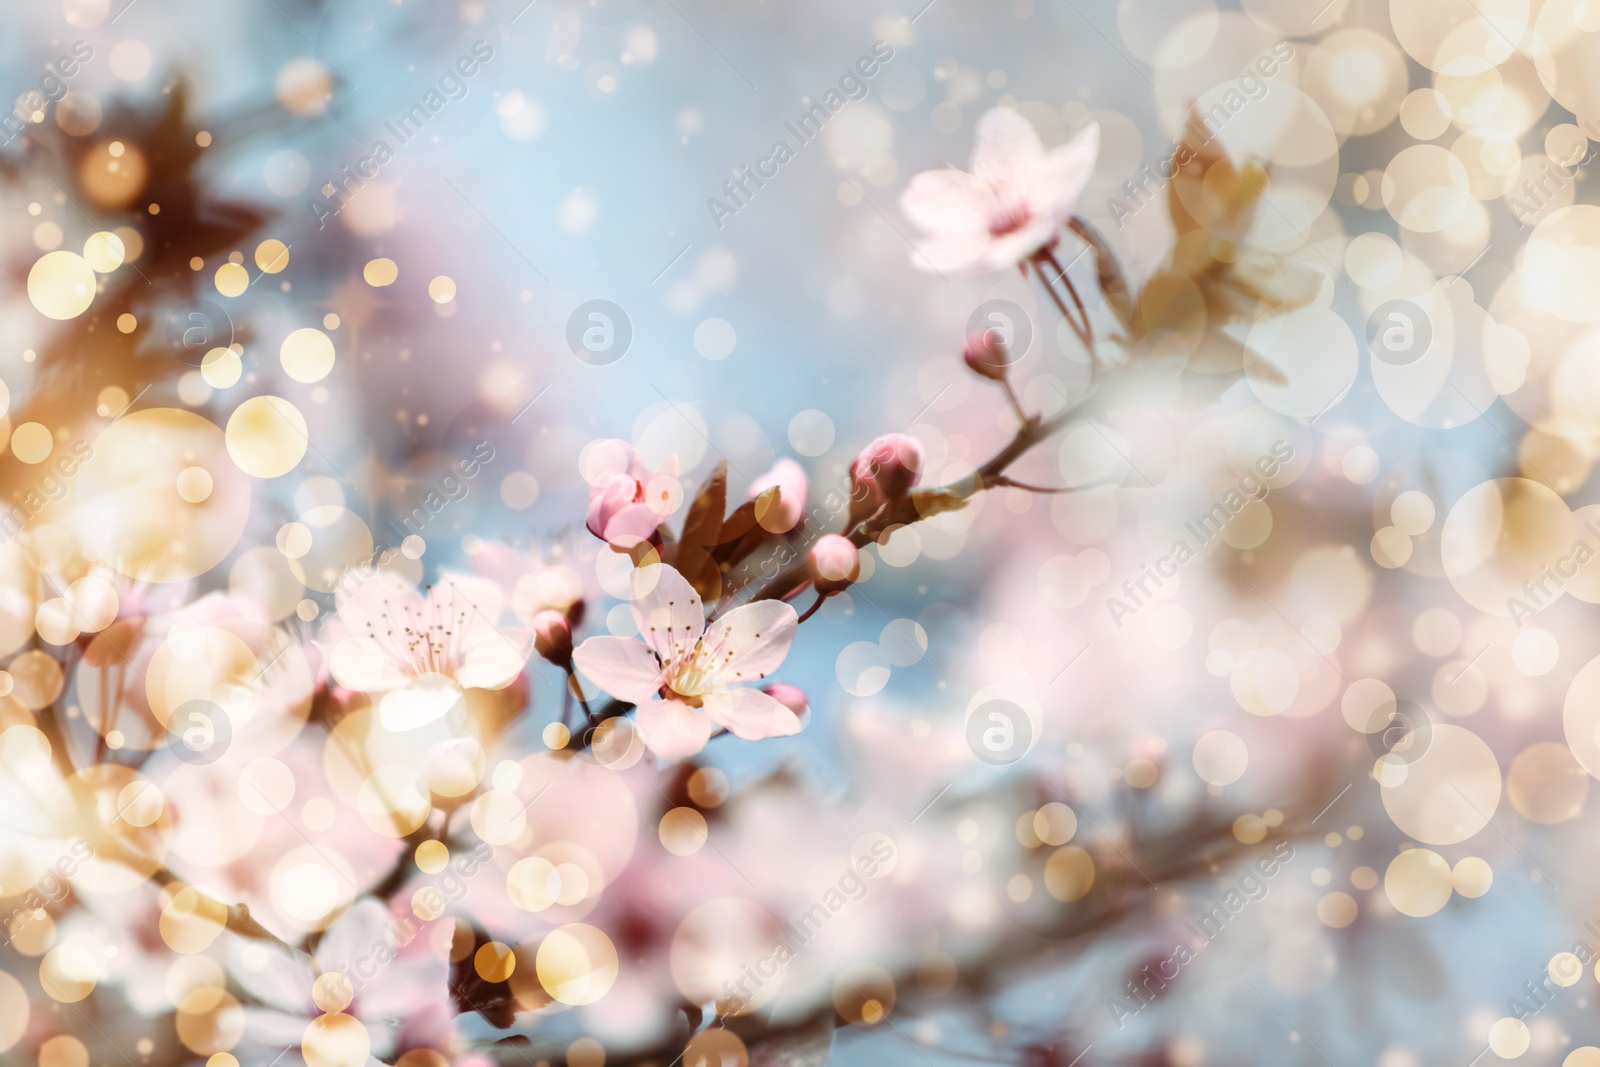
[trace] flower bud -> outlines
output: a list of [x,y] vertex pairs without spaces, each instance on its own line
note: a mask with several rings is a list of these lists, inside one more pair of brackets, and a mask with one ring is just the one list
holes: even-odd
[[787,708],[801,720],[803,725],[807,720],[809,712],[809,703],[804,691],[794,686],[781,683],[775,683],[762,688],[762,692],[776,700]]
[[988,329],[970,334],[967,338],[963,355],[966,365],[976,374],[995,381],[1006,379],[1012,360],[1011,354],[999,330]]
[[891,433],[875,439],[852,462],[849,470],[852,484],[850,519],[853,524],[870,515],[883,505],[903,497],[916,483],[924,460],[922,446],[915,439],[901,433]]
[[560,611],[544,610],[534,616],[531,623],[535,649],[540,656],[553,664],[565,668],[572,662],[573,646],[571,627],[566,617]]
[[821,538],[811,549],[807,560],[809,572],[814,586],[819,594],[827,595],[844,590],[858,578],[860,573],[859,553],[855,545],[842,535],[830,534]]
[[803,468],[792,459],[782,458],[768,471],[753,482],[749,491],[750,498],[754,500],[773,487],[779,490],[776,506],[757,514],[757,521],[762,528],[772,533],[786,533],[799,524],[806,510],[808,493],[808,480]]

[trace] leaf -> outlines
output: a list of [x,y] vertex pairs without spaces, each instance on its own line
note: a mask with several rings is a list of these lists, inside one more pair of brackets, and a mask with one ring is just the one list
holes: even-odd
[[970,498],[954,493],[942,488],[914,490],[911,494],[911,502],[919,519],[928,519],[943,513],[959,510],[966,507]]
[[[1192,108],[1173,156],[1177,168],[1167,188],[1168,208],[1177,238],[1166,262],[1152,273],[1137,297],[1139,334],[1170,331],[1182,338],[1188,353],[1187,370],[1203,374],[1231,374],[1242,370],[1247,356],[1238,339],[1226,332],[1234,323],[1250,324],[1265,314],[1300,307],[1314,299],[1325,279],[1319,270],[1245,243],[1272,179],[1266,169],[1254,159],[1231,160]],[[1285,379],[1278,367],[1259,360],[1251,372],[1281,384]]]
[[721,533],[722,539],[711,554],[725,568],[731,568],[749,556],[774,535],[759,524],[757,515],[767,513],[769,508],[776,507],[779,501],[779,488],[773,487],[738,508],[724,521]]
[[721,596],[721,570],[709,550],[721,541],[727,494],[727,465],[725,461],[717,464],[690,506],[678,544],[672,558],[677,569],[708,604]]

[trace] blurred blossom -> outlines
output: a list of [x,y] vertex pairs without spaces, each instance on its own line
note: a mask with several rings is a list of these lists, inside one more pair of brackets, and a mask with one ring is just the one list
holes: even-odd
[[1034,127],[1013,109],[1000,106],[985,113],[978,123],[971,173],[950,169],[923,172],[915,176],[900,199],[903,212],[926,233],[911,260],[919,269],[965,273],[988,273],[1011,267],[1054,241],[1062,225],[1075,213],[1079,196],[1089,182],[1101,147],[1099,127],[1091,123],[1068,144],[1046,152]]

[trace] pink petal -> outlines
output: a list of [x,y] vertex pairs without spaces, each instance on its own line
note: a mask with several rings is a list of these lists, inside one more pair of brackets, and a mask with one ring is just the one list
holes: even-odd
[[603,537],[608,542],[625,549],[650,538],[663,520],[663,516],[644,504],[630,504],[614,513],[605,523]]
[[1013,109],[998,107],[989,111],[980,119],[977,130],[977,141],[973,158],[973,171],[978,178],[990,183],[1011,183],[1031,171],[1044,154],[1042,142],[1030,122]]
[[986,185],[972,174],[952,169],[942,169],[918,173],[901,196],[900,207],[907,218],[927,233],[986,232],[988,227],[988,193]]
[[738,687],[716,691],[704,698],[705,713],[710,719],[745,740],[758,740],[797,734],[801,729],[801,720],[791,710],[769,695],[751,688]]
[[640,736],[650,750],[662,759],[671,760],[686,758],[701,751],[710,737],[711,719],[705,714],[677,701],[649,700],[639,705],[636,716]]
[[784,601],[764,600],[741,606],[728,612],[708,628],[705,641],[718,681],[724,685],[753,682],[776,670],[785,658],[794,638],[798,623],[795,609]]
[[637,704],[652,698],[661,687],[663,672],[654,655],[645,645],[636,639],[606,636],[588,638],[573,652],[574,664],[585,676],[618,699]]
[[1040,212],[1062,222],[1076,211],[1079,196],[1092,177],[1100,146],[1099,124],[1091,124],[1069,142],[1049,152],[1035,168],[1030,183],[1029,200]]
[[675,568],[662,564],[656,564],[636,570],[633,574],[633,613],[642,639],[667,665],[692,652],[705,627],[703,604],[699,595]]

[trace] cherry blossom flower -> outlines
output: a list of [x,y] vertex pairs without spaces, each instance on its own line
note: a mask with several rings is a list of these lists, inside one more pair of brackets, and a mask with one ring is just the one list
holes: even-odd
[[495,584],[473,576],[446,573],[424,595],[389,571],[368,572],[340,589],[338,623],[344,634],[331,651],[331,672],[336,683],[353,690],[384,694],[379,703],[379,721],[388,729],[398,731],[420,728],[464,708],[464,689],[504,689],[520,676],[533,646],[530,636],[520,630],[504,630],[498,626],[504,600]]
[[[409,927],[408,916],[396,920],[379,900],[361,898],[327,932],[309,958],[237,940],[231,941],[229,974],[254,1002],[243,1010],[244,1030],[239,1053],[244,1062],[269,1062],[278,1050],[301,1046],[310,1024],[327,1008],[343,1011],[360,1021],[371,1044],[370,1055],[390,1057],[400,1043],[411,1044],[422,1038],[443,1047],[454,1034],[454,1015],[448,1000],[448,962],[430,949],[426,937],[403,936]],[[368,981],[381,970],[383,981]]]
[[990,110],[979,120],[972,173],[947,168],[917,174],[901,198],[902,212],[925,232],[912,261],[918,268],[943,273],[984,274],[1009,268],[1051,243],[1062,224],[1071,217],[1094,168],[1099,148],[1099,126],[1091,124],[1065,145],[1046,152],[1032,125],[1016,111],[1002,107]]
[[625,441],[610,439],[595,443],[588,456],[587,476],[592,490],[585,523],[590,532],[619,549],[626,550],[654,536],[658,527],[670,513],[674,504],[672,489],[676,487],[677,461],[675,456],[668,456],[652,475],[635,449]]
[[593,636],[578,647],[573,656],[580,671],[615,697],[636,704],[638,728],[647,746],[663,759],[679,759],[695,754],[705,745],[716,725],[748,741],[796,734],[802,722],[778,700],[745,684],[760,681],[781,664],[792,642],[797,624],[796,610],[781,601],[765,600],[735,608],[707,626],[699,593],[671,566],[657,564],[634,571],[633,613],[641,638]]

